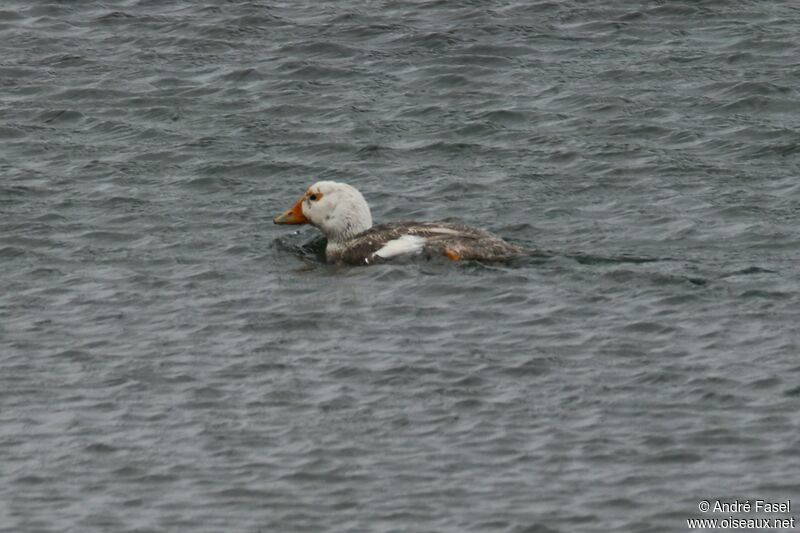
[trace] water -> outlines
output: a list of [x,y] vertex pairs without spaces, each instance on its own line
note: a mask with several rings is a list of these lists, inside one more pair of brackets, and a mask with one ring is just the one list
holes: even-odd
[[[528,532],[687,531],[686,518],[729,516],[698,511],[699,500],[800,499],[798,225],[800,150],[800,10],[794,2],[407,2],[129,2],[5,2],[0,10],[0,482],[0,531],[479,531]],[[417,263],[348,269],[321,264],[314,252],[317,232],[273,226],[270,217],[286,208],[317,178],[347,181],[363,190],[377,219],[456,219],[493,230],[515,243],[550,251],[552,256],[508,265]]]

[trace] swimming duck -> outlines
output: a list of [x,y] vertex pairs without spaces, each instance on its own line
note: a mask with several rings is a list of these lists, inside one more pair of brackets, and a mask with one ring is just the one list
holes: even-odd
[[355,188],[347,184],[331,181],[319,181],[308,188],[293,207],[273,219],[275,224],[310,224],[316,226],[328,238],[325,253],[328,262],[352,265],[372,265],[398,257],[420,255],[427,257],[443,256],[451,260],[503,261],[529,253],[526,249],[509,243],[489,232],[460,224],[443,222],[416,222],[404,221],[373,226],[370,209],[362,194]]

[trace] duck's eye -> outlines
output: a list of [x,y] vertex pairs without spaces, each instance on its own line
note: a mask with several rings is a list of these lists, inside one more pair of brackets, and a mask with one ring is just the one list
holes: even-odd
[[314,201],[316,201],[318,198],[317,194],[312,194],[309,196],[309,200]]

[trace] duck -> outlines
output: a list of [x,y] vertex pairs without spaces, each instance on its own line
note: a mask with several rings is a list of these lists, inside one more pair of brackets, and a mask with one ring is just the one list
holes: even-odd
[[309,224],[319,229],[327,239],[325,256],[328,263],[359,266],[375,265],[399,258],[421,256],[429,259],[441,256],[453,261],[477,261],[492,262],[505,261],[531,253],[528,249],[509,243],[493,233],[462,224],[438,221],[403,221],[374,225],[368,203],[359,190],[349,184],[332,181],[318,181],[309,187],[291,208],[273,218],[274,223],[280,225],[292,225]]

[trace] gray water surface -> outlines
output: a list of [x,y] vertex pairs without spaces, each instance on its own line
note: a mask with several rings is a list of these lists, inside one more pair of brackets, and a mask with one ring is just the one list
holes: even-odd
[[[213,2],[132,0],[115,2],[3,2],[0,18],[0,532],[320,531],[687,532],[687,517],[728,517],[698,511],[699,500],[770,499],[800,504],[800,238],[800,9],[794,1],[709,1],[677,2],[561,1]],[[348,269],[323,264],[314,253],[317,231],[273,226],[271,220],[318,178],[345,181],[363,190],[377,221],[450,218],[495,231],[511,241],[552,254],[506,266],[428,261]]]

